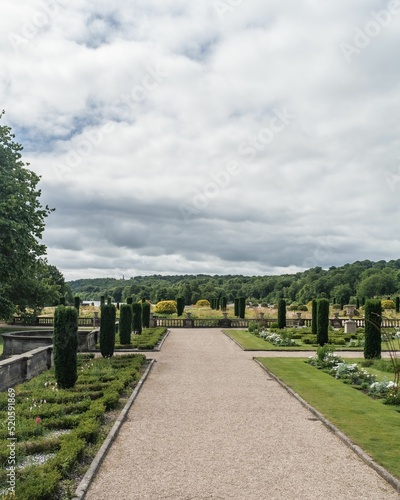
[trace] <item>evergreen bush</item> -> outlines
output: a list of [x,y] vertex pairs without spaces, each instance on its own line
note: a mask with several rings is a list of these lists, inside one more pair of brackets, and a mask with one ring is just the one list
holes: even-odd
[[325,298],[322,298],[317,300],[317,342],[320,346],[324,346],[328,341],[329,317],[329,300]]
[[55,376],[59,387],[65,389],[74,387],[77,377],[77,360],[78,338],[78,314],[76,308],[68,308],[63,305],[61,305],[56,308],[54,315],[53,349],[55,372]]
[[397,296],[395,300],[395,307],[396,313],[399,313],[400,309],[400,297]]
[[[154,310],[155,313],[162,314],[173,314],[177,312],[177,306],[176,301],[170,300],[164,300],[166,301],[161,301],[156,304]],[[208,301],[206,301],[209,307],[209,305],[210,305]]]
[[79,317],[79,313],[81,301],[79,296],[75,296],[74,299],[74,306],[77,310],[78,315]]
[[132,310],[131,306],[127,304],[122,304],[120,310],[119,331],[120,343],[124,345],[131,343],[132,319]]
[[141,304],[136,302],[132,304],[132,329],[135,333],[140,334],[142,333],[142,308]]
[[376,299],[368,299],[365,304],[365,332],[364,355],[364,359],[379,359],[381,356],[381,333],[382,311],[382,305],[380,300]]
[[243,319],[245,318],[245,314],[246,306],[245,297],[239,297],[238,302],[239,316],[242,320]]
[[142,301],[142,327],[145,328],[149,328],[150,324],[150,318],[151,306],[149,302],[145,300],[146,301]]
[[177,304],[177,313],[178,317],[182,316],[182,315],[184,311],[185,305],[185,301],[184,297],[180,297],[182,296],[176,298],[178,299],[176,300]]
[[283,298],[278,301],[278,329],[282,329],[286,328],[286,302]]
[[221,299],[221,309],[222,311],[226,311],[227,307],[227,298],[226,296],[222,296]]
[[103,304],[101,307],[100,339],[100,350],[103,357],[107,358],[113,356],[115,343],[115,330],[116,310],[114,304]]

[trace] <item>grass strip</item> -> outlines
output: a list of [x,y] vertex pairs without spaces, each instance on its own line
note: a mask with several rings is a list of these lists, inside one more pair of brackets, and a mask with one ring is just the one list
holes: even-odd
[[383,467],[400,480],[400,463],[398,459],[398,443],[400,439],[400,422],[399,407],[384,405],[382,400],[372,398],[351,386],[335,379],[330,375],[307,364],[305,358],[257,358],[263,365],[322,414],[333,424],[349,437],[352,442],[361,448],[372,457],[374,461]]

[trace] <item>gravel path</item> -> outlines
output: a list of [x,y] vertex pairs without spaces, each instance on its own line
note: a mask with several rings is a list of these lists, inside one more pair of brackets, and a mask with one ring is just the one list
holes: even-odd
[[247,500],[302,499],[309,500],[374,499],[398,499],[399,495],[379,476],[332,434],[250,358],[249,353],[244,352],[218,330],[172,330],[161,352],[156,355],[157,361],[89,490],[86,499],[91,500],[113,499],[146,500]]

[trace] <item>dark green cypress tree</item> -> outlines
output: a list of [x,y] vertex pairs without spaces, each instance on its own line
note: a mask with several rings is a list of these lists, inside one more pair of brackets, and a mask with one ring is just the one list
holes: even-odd
[[100,336],[100,350],[103,357],[107,358],[112,357],[114,353],[115,341],[115,333],[116,329],[115,325],[116,315],[116,310],[114,304],[104,304],[101,308]]
[[286,328],[286,301],[283,299],[279,299],[278,304],[278,329],[282,329]]
[[66,303],[66,299],[63,295],[63,297],[60,297],[59,302],[60,305],[64,305],[64,307]]
[[322,298],[317,300],[317,343],[321,346],[325,345],[328,341],[329,316],[329,300],[325,298]]
[[360,301],[358,297],[356,300],[356,309],[359,309],[360,307]]
[[104,305],[105,303],[105,297],[103,294],[100,298],[100,307]]
[[143,303],[142,301],[142,327],[145,328],[149,328],[150,324],[150,317],[151,307],[149,302],[148,301],[144,301]]
[[364,355],[364,359],[377,359],[381,358],[381,333],[382,311],[381,301],[377,299],[371,299],[366,301],[365,306],[365,332]]
[[397,313],[399,313],[400,309],[400,298],[397,296],[395,299],[396,314]]
[[133,299],[132,297],[128,297],[126,301],[127,304],[132,305],[133,303]]
[[66,389],[74,387],[78,377],[77,372],[78,327],[78,316],[76,308],[66,308],[63,304],[56,308],[54,315],[53,350],[55,373],[56,381],[60,388]]
[[237,297],[235,298],[234,299],[234,316],[237,317],[239,316],[239,298]]
[[130,305],[126,304],[122,304],[120,308],[119,332],[120,342],[122,345],[130,344],[131,340],[132,322],[132,309]]
[[74,299],[74,306],[77,310],[78,314],[79,317],[80,303],[81,303],[80,298],[79,296],[75,296]]
[[221,309],[222,311],[226,311],[227,307],[227,298],[226,296],[222,296],[221,299]]
[[185,301],[184,297],[180,296],[181,297],[177,297],[176,302],[177,300],[177,313],[178,317],[182,316],[182,315],[184,311],[185,305]]
[[135,333],[140,334],[142,333],[142,308],[141,304],[136,302],[132,304],[132,329]]
[[312,334],[317,335],[317,329],[318,331],[317,323],[318,319],[317,318],[317,301],[318,300],[314,299],[312,301]]
[[245,297],[240,297],[239,300],[238,304],[239,312],[239,317],[242,319],[246,318],[245,317],[246,305],[246,301]]
[[107,304],[110,305],[112,304],[112,300],[111,297],[107,297]]

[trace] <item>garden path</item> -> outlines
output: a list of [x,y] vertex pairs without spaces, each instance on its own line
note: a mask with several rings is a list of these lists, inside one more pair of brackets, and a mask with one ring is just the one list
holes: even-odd
[[117,499],[122,500],[237,500],[290,499],[303,500],[398,499],[399,495],[378,474],[365,464],[293,397],[289,394],[250,358],[258,353],[244,353],[236,344],[216,329],[178,329],[172,330],[161,351],[154,356],[157,360],[117,437],[102,464],[86,496],[87,500]]

